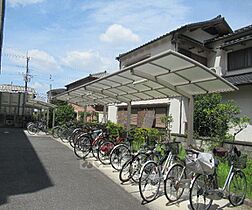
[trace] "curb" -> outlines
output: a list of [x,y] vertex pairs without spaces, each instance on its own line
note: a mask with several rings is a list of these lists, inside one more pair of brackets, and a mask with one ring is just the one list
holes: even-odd
[[251,207],[252,207],[252,200],[246,199],[244,201],[244,205]]

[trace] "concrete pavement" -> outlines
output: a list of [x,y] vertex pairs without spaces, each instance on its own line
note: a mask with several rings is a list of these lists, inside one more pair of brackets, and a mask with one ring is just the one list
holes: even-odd
[[82,168],[79,161],[75,157],[73,153],[63,145],[53,140],[49,137],[44,135],[32,136],[26,136],[22,129],[8,129],[0,128],[0,209],[25,209],[57,209],[61,210],[70,209],[100,210],[105,209],[121,209],[125,210],[130,209],[144,210],[148,208],[141,205],[138,200],[133,197],[101,172],[97,169],[87,170]]

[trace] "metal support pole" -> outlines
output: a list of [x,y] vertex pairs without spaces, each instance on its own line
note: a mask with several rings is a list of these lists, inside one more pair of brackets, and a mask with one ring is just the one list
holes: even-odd
[[187,118],[188,124],[188,135],[187,146],[193,145],[194,141],[193,143],[193,120],[194,104],[194,98],[192,97],[189,98],[188,109],[188,120]]
[[106,123],[107,121],[107,107],[108,106],[104,105],[103,110],[103,122]]
[[48,107],[47,111],[47,115],[46,113],[47,117],[46,121],[47,129],[49,126],[49,112],[50,114],[49,109]]
[[43,121],[47,120],[46,119],[46,110],[44,109],[42,109],[43,115]]
[[54,107],[53,110],[53,114],[52,123],[52,127],[56,126],[55,125],[55,113],[56,109]]
[[131,116],[131,102],[129,102],[127,106],[127,126],[126,124],[127,130],[130,130]]
[[85,124],[87,121],[87,105],[84,105],[84,117],[83,115],[84,119],[83,120]]

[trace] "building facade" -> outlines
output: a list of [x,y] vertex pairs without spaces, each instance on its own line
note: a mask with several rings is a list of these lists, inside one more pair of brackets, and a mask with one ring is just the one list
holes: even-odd
[[[219,16],[210,20],[186,25],[179,28],[153,40],[128,52],[121,54],[117,57],[121,69],[129,66],[145,59],[163,52],[167,50],[173,50],[183,54],[191,58],[208,67],[218,74],[239,87],[238,91],[223,94],[224,100],[232,99],[235,103],[239,105],[241,109],[242,115],[246,115],[252,119],[252,107],[251,109],[252,98],[252,25],[233,31],[223,17]],[[164,115],[171,114],[173,118],[172,128],[172,132],[184,134],[187,129],[187,99],[180,97],[163,100],[158,100],[133,103],[132,108],[132,116],[131,123],[137,125],[137,118],[141,117],[142,113],[150,111],[154,112],[153,127],[163,127],[160,123],[160,117]],[[120,116],[126,107],[120,106],[116,107],[108,107],[112,111],[108,115],[109,119],[116,122],[120,121]],[[166,79],[176,81],[176,77],[172,78]]]

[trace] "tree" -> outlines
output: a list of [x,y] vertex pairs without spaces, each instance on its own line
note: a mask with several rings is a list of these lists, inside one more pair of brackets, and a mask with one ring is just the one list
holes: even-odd
[[240,113],[240,109],[237,105],[230,101],[224,103],[220,94],[208,94],[206,95],[200,95],[195,97],[194,116],[194,130],[196,135],[206,137],[217,137],[220,139],[224,139],[228,132],[230,123],[236,121],[243,120],[244,118],[237,117]]
[[74,108],[70,105],[66,103],[59,103],[55,115],[56,120],[57,124],[65,124],[67,122],[74,120],[76,117],[76,113],[74,112]]

